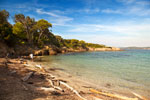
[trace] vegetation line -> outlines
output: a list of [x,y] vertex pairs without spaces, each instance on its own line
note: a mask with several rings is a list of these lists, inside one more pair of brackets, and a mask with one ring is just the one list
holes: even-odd
[[[43,51],[36,52],[38,56],[39,55],[48,54],[52,54],[68,52],[81,51],[85,51],[92,50],[96,48],[110,48],[112,47],[107,47],[104,45],[90,43],[86,43],[86,42],[82,40],[72,39],[64,39],[60,36],[54,35],[52,32],[52,24],[49,22],[43,19],[41,19],[37,21],[29,16],[25,16],[22,14],[15,14],[14,19],[15,24],[13,25],[8,22],[9,14],[10,13],[5,10],[1,10],[0,13],[0,43],[6,44],[7,45],[9,49],[6,53],[12,54],[10,53],[12,53],[20,55],[27,55],[31,53],[35,52],[35,50],[45,49],[48,51],[41,52]],[[11,47],[12,49],[12,50],[10,49]],[[22,49],[21,50],[21,51],[18,50]],[[24,51],[23,49],[24,47]]]

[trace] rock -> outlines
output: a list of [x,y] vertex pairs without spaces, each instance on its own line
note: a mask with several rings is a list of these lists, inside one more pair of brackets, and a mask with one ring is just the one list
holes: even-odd
[[43,55],[42,54],[42,50],[35,50],[34,53],[34,55],[39,56]]
[[66,47],[62,47],[64,48],[61,48],[61,53],[65,53],[68,52]]
[[49,55],[57,55],[57,52],[55,50],[51,49],[49,51]]
[[42,53],[42,55],[49,55],[49,50],[43,50]]
[[44,49],[48,50],[50,47],[48,46],[44,46]]
[[121,49],[120,48],[112,47],[112,50],[116,51],[120,51]]
[[91,51],[121,51],[121,49],[120,48],[112,47],[107,47],[103,48],[88,48],[90,52]]

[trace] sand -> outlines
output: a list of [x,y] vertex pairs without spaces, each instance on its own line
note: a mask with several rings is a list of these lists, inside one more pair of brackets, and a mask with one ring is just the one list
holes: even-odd
[[[7,62],[5,58],[0,58],[0,100],[83,100],[80,98],[74,92],[64,86],[60,85],[58,86],[64,90],[65,91],[61,91],[57,90],[56,92],[45,91],[40,89],[42,87],[48,88],[52,88],[52,87],[47,80],[47,78],[48,76],[42,72],[39,68],[35,67],[35,65],[39,65],[41,63],[28,60],[25,60],[23,61],[28,63],[26,64],[22,64],[20,61],[20,59],[8,59],[8,61]],[[63,69],[46,69],[46,73],[48,73],[56,77],[55,78],[55,79],[63,81],[70,86],[75,90],[84,98],[87,100],[122,100],[114,97],[111,97],[104,95],[96,93],[91,92],[90,89],[95,89],[94,85],[76,78],[76,77],[73,76],[61,71]],[[33,74],[26,82],[22,81],[22,78],[26,76],[26,75],[31,72],[34,72],[34,76]],[[99,91],[103,91],[104,90],[96,89]],[[133,97],[133,96],[134,95],[130,96]]]

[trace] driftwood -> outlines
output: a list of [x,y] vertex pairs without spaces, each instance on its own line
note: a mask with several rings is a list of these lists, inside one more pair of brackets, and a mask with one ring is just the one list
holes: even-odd
[[38,67],[42,72],[46,72],[46,70],[40,65],[36,65],[36,67]]
[[37,89],[37,90],[41,90],[47,92],[49,92],[54,95],[60,95],[60,94],[56,89],[52,88],[40,87],[38,88]]
[[149,100],[144,97],[134,92],[132,92],[134,95],[143,100]]
[[[52,79],[54,80],[47,79],[47,80],[51,85],[53,88],[61,91],[64,92],[64,90],[57,86],[54,86],[53,80],[56,81],[58,82],[58,85],[62,84],[63,85],[70,89],[72,92],[73,90],[73,94],[74,93],[80,98],[83,100],[87,100],[81,96],[77,91],[64,82],[59,80],[60,79],[54,79],[56,77],[48,73],[46,73],[46,70],[44,73],[52,78]],[[43,69],[45,70],[44,67]],[[40,66],[39,65],[39,67],[40,67]]]
[[54,79],[56,77],[52,75],[53,74],[47,73],[46,75],[50,76],[50,78]]
[[29,67],[31,65],[25,64],[23,65]]
[[63,92],[65,91],[61,88],[57,86],[53,86],[54,88]]
[[131,98],[123,96],[116,94],[106,93],[102,92],[92,89],[90,89],[91,92],[103,95],[111,97],[120,99],[125,100],[138,100],[138,98]]
[[60,80],[60,84],[63,85],[68,88],[72,91],[74,92],[72,93],[74,93],[80,98],[83,100],[88,100],[84,98],[77,92],[77,91],[67,84],[61,81]]
[[72,91],[74,92],[72,93],[74,93],[80,98],[83,100],[88,100],[84,98],[77,92],[77,91],[64,82],[54,78],[56,77],[48,73],[47,72],[41,65],[36,65],[36,67],[40,68],[42,70],[43,74],[48,75],[46,76],[50,76],[51,79],[46,78],[48,79],[46,79],[50,84],[53,88],[61,91],[63,92],[65,91],[61,88],[57,86],[54,86],[53,78],[55,82],[57,80],[60,86],[60,84],[61,84],[68,88]]
[[24,82],[28,80],[34,73],[35,72],[29,72],[27,75],[22,78],[22,82],[23,80]]
[[65,91],[61,88],[57,86],[54,86],[54,84],[52,80],[48,79],[47,80],[53,88],[61,91],[63,92]]
[[57,91],[53,88],[40,87],[36,89],[38,90],[42,90],[48,92],[55,92]]

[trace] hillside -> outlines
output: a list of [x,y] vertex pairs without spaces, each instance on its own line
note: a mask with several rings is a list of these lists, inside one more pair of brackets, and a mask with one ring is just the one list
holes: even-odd
[[10,13],[5,10],[1,10],[3,11],[0,11],[0,46],[1,44],[0,50],[1,54],[0,56],[3,57],[9,54],[9,56],[15,56],[28,55],[31,53],[33,53],[35,55],[55,55],[58,53],[74,52],[89,51],[116,51],[120,50],[119,48],[109,47],[106,46],[101,44],[86,43],[86,42],[82,40],[72,39],[64,39],[60,36],[54,35],[52,32],[52,24],[47,21],[43,19],[41,19],[37,21],[29,16],[25,16],[22,14],[17,14],[13,17],[14,19],[15,24],[13,25],[8,22],[9,14]]

